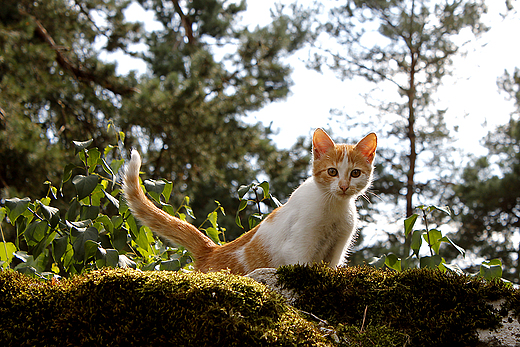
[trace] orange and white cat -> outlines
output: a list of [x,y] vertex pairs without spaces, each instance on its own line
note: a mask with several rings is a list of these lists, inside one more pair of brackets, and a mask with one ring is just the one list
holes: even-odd
[[217,245],[209,238],[192,225],[168,214],[154,205],[145,195],[139,183],[139,172],[141,161],[139,153],[133,149],[130,162],[125,171],[123,187],[125,197],[132,213],[140,221],[151,228],[155,233],[187,248],[193,254],[196,269],[204,272],[230,268],[231,273],[246,274],[258,268],[275,267],[290,264],[309,264],[323,261],[334,267],[343,262],[356,234],[357,213],[354,201],[367,190],[371,183],[374,157],[377,144],[376,134],[371,133],[354,145],[337,144],[320,128],[313,133],[313,150],[312,175],[294,191],[287,203],[273,211],[259,225],[235,240],[221,246]]

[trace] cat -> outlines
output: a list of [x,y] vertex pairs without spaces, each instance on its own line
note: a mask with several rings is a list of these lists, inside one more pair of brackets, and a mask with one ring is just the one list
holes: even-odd
[[191,252],[195,262],[195,269],[204,272],[229,269],[231,273],[244,275],[258,268],[276,268],[283,265],[294,264],[311,264],[315,262],[326,262],[331,267],[335,267],[343,262],[355,238],[356,232],[357,215],[355,200],[366,192],[371,183],[374,158],[378,139],[374,133],[369,134],[355,145],[336,144],[323,129],[316,129],[313,135],[312,162],[312,175],[294,191],[287,202],[273,211],[257,226],[233,241],[219,246],[191,224],[168,214],[154,205],[145,195],[139,183],[140,155],[135,149],[131,153],[131,159],[125,170],[123,181],[124,196],[133,215],[157,234],[185,247]]

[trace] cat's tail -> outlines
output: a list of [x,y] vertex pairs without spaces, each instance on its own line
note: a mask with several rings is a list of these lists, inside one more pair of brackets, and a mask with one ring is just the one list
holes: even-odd
[[193,225],[171,215],[155,206],[145,195],[139,183],[139,171],[141,164],[141,158],[139,154],[136,150],[132,150],[131,159],[125,170],[123,181],[123,189],[125,198],[132,213],[138,220],[159,235],[187,248],[193,255],[196,260],[208,254],[213,248],[218,247],[212,240],[203,234]]

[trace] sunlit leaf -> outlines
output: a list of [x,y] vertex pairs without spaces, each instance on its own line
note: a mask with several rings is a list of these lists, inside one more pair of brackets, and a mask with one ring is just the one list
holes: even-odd
[[396,270],[394,271],[400,272],[401,270],[401,259],[399,258],[395,255],[390,253],[390,254],[387,255],[385,259],[385,265],[391,269]]
[[413,227],[418,217],[418,214],[412,214],[411,216],[404,220],[405,234],[405,236],[408,236],[413,229]]

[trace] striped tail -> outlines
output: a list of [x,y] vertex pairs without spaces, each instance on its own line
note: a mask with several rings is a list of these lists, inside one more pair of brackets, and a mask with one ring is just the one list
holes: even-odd
[[196,227],[180,219],[170,215],[157,207],[146,197],[139,183],[139,171],[141,164],[141,158],[139,154],[136,150],[132,150],[131,159],[125,170],[123,181],[123,189],[125,198],[132,213],[140,222],[147,226],[157,234],[187,248],[193,255],[195,259],[203,258],[211,252],[217,245],[209,238],[199,231]]

